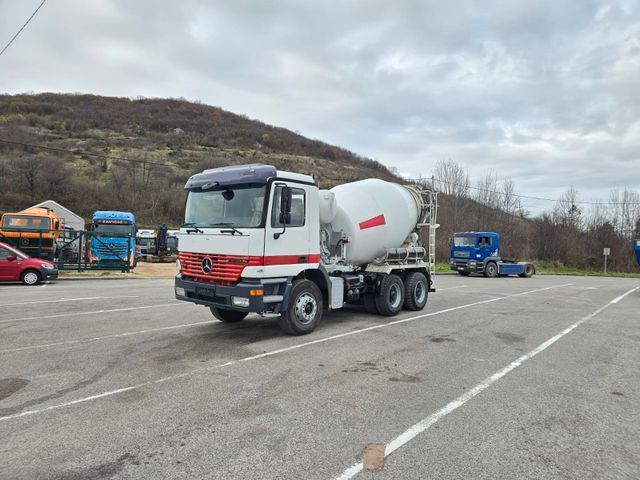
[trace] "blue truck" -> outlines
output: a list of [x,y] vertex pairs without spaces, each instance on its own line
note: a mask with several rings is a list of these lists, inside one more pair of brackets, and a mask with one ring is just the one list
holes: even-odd
[[90,233],[90,261],[102,268],[119,268],[125,270],[134,268],[136,264],[135,248],[136,244],[136,220],[134,214],[130,212],[110,211],[96,211],[93,215],[92,222],[89,229]]
[[456,232],[450,240],[450,268],[465,277],[473,273],[482,274],[487,277],[492,277],[512,275],[517,275],[521,277],[531,277],[536,271],[535,265],[527,262],[517,262],[502,259],[499,255],[500,237],[496,232],[476,231]]
[[638,265],[640,266],[640,239],[636,239],[635,241],[634,239],[634,250],[635,252]]

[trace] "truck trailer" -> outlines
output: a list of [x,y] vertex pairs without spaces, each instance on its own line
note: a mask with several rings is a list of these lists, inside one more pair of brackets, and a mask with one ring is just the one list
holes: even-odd
[[517,275],[521,277],[531,277],[535,272],[535,265],[528,262],[517,262],[501,258],[499,254],[500,240],[499,234],[495,232],[478,231],[456,232],[450,240],[450,268],[463,276],[467,276],[473,273],[478,273],[491,278],[499,276]]
[[[175,293],[177,299],[209,307],[215,317],[224,322],[238,322],[252,312],[268,317],[277,317],[282,329],[289,334],[300,335],[312,332],[318,325],[324,312],[340,308],[347,304],[363,304],[367,311],[389,316],[396,315],[403,309],[415,311],[425,308],[429,292],[435,291],[433,283],[437,205],[437,192],[418,185],[401,185],[376,179],[368,179],[337,186],[330,190],[319,190],[312,176],[277,170],[274,166],[255,164],[210,169],[190,177],[185,186],[188,193],[185,209],[185,223],[181,226]],[[428,242],[424,246],[420,236],[423,230]]]

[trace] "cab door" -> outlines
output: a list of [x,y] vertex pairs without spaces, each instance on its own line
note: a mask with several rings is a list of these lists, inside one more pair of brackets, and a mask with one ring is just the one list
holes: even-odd
[[[265,277],[284,276],[295,276],[301,271],[307,269],[310,263],[318,263],[318,259],[311,258],[310,254],[309,187],[301,184],[277,182],[272,185],[272,190],[265,228],[264,273]],[[286,188],[290,188],[290,203],[288,214],[283,212],[283,200],[286,204]]]
[[[19,280],[19,263],[20,259],[16,257],[14,253],[0,246],[0,280],[7,281],[14,281]],[[6,259],[11,256],[15,258],[11,261]]]

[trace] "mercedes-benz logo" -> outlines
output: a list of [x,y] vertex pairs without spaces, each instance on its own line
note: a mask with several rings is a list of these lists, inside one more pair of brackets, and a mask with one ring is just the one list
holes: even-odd
[[212,261],[209,257],[205,257],[202,261],[202,270],[205,274],[209,274],[212,270]]
[[111,250],[113,250],[115,246],[115,244],[113,243],[109,243],[108,246]]

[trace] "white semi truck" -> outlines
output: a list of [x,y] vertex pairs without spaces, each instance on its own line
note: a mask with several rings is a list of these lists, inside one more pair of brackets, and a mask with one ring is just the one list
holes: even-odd
[[[396,315],[403,309],[416,311],[424,308],[433,285],[437,204],[437,193],[418,185],[405,186],[376,179],[369,179],[341,185],[329,190],[319,190],[312,176],[276,170],[273,166],[255,164],[210,169],[191,177],[185,185],[188,195],[185,208],[185,224],[181,227],[178,263],[179,274],[175,278],[175,298],[209,307],[215,317],[224,322],[240,322],[251,312],[278,319],[284,332],[296,335],[308,334],[318,326],[324,312],[340,308],[346,303],[363,304],[367,311],[389,316]],[[427,245],[423,246],[420,233],[426,228]]]

